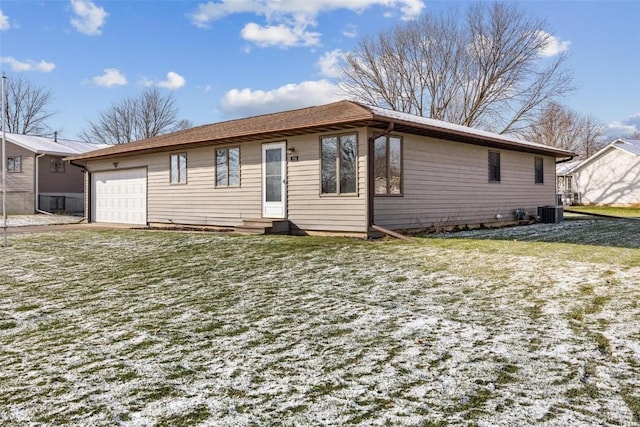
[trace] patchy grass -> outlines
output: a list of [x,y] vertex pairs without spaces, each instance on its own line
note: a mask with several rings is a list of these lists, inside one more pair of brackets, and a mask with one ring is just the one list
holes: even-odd
[[571,206],[566,208],[570,210],[589,214],[590,213],[594,214],[614,216],[621,217],[640,218],[640,207],[623,207],[601,206]]
[[10,235],[10,247],[2,250],[0,279],[0,424],[5,425],[306,425],[631,425],[640,421],[640,307],[640,248],[628,235],[640,231],[601,220],[431,236],[414,243],[282,236],[250,237],[196,233],[109,231]]

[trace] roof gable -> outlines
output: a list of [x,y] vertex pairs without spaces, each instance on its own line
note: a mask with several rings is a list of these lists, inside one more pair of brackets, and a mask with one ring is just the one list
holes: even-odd
[[588,158],[579,163],[576,167],[571,170],[571,172],[576,172],[583,168],[594,161],[604,156],[608,153],[614,150],[620,150],[636,156],[640,156],[640,140],[633,140],[620,138],[615,140]]
[[506,136],[478,130],[427,118],[371,106],[367,106],[350,101],[340,101],[329,104],[205,125],[126,144],[116,145],[89,154],[74,156],[71,160],[82,160],[115,157],[146,152],[163,151],[223,143],[287,137],[313,132],[328,132],[363,126],[367,126],[384,130],[394,123],[396,131],[426,136],[430,136],[475,144],[533,152],[560,157],[571,157],[576,154],[567,151]]

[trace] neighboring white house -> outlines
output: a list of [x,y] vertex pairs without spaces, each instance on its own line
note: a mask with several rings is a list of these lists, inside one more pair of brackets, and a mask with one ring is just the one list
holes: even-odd
[[640,203],[640,140],[622,139],[617,139],[587,159],[578,163],[573,162],[557,164],[558,192],[563,194],[564,204],[575,204],[573,203],[604,205],[631,205]]
[[93,150],[108,147],[103,144],[96,144],[55,138],[5,133],[7,165],[7,214],[32,214],[37,211],[82,213],[84,209],[83,197],[84,193],[84,176],[80,167],[73,166],[62,160],[67,156],[85,153]]

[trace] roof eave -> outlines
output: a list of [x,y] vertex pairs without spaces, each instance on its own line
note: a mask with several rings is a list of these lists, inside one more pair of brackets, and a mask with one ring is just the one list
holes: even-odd
[[459,131],[455,129],[447,129],[429,125],[406,121],[390,117],[374,115],[374,120],[382,121],[387,123],[394,122],[396,132],[400,130],[397,126],[423,130],[425,135],[435,137],[442,139],[447,139],[468,144],[486,146],[492,148],[498,148],[544,155],[552,155],[556,157],[577,157],[578,154],[568,151],[551,147],[539,147],[517,143],[482,135],[475,135],[472,133]]
[[69,157],[64,160],[82,161],[91,160],[98,160],[121,157],[130,155],[147,154],[155,152],[164,152],[181,150],[187,148],[196,148],[215,145],[262,140],[295,136],[311,132],[323,132],[338,131],[350,128],[369,125],[370,117],[362,117],[338,122],[334,121],[319,123],[308,126],[303,126],[292,128],[282,128],[259,133],[247,132],[223,137],[180,143],[171,143],[155,146],[119,151],[115,153],[95,154],[86,153],[87,155],[82,154]]

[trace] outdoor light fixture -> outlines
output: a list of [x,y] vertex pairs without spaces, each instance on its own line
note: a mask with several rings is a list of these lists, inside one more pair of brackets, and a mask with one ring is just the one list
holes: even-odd
[[117,162],[113,162],[114,169],[115,168],[117,168],[119,163]]
[[287,154],[290,155],[291,155],[295,152],[295,148],[291,147],[290,146],[287,150]]

